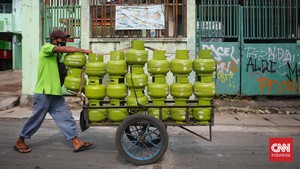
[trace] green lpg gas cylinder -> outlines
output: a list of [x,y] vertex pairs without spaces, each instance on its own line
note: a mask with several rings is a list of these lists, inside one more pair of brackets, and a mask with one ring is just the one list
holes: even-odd
[[131,95],[126,98],[126,102],[128,106],[135,106],[139,105],[137,103],[141,104],[142,105],[146,105],[148,102],[148,98],[146,96],[142,96],[136,97],[133,95]]
[[133,97],[137,97],[135,96],[140,97],[144,97],[145,96],[144,92],[144,88],[137,88],[139,89],[130,88],[130,95]]
[[[170,115],[171,119],[175,120],[178,123],[183,122],[181,121],[186,121],[188,117],[187,116],[187,111],[186,113],[187,109],[185,108],[171,108],[170,111]],[[187,105],[186,100],[188,99],[180,98],[176,98],[174,99],[175,101],[175,106],[185,106]]]
[[67,89],[73,91],[79,91],[80,89],[80,85],[81,79],[80,77],[70,76],[66,76],[65,80],[64,85],[66,88]]
[[145,42],[142,40],[133,40],[131,43],[133,49],[142,50],[144,50],[145,47],[144,46]]
[[126,75],[128,70],[126,61],[124,59],[124,52],[115,51],[111,51],[110,54],[110,59],[107,63],[107,73],[112,76],[117,75]]
[[127,109],[123,108],[121,110],[121,108],[119,109],[108,109],[108,117],[110,121],[115,122],[120,122],[124,120],[128,115],[128,113]]
[[104,55],[100,54],[99,54],[92,53],[88,54],[88,61],[91,62],[103,62],[104,58]]
[[66,89],[73,91],[79,91],[80,89],[80,84],[82,85],[82,89],[84,88],[86,83],[86,79],[85,78],[81,78],[81,75],[85,75],[83,74],[82,73],[83,69],[73,68],[68,68],[68,73],[66,74],[68,74],[65,79],[64,85]]
[[194,71],[198,73],[206,74],[210,74],[214,72],[216,68],[216,65],[214,60],[212,59],[196,59],[195,61],[194,59],[193,65]]
[[169,85],[166,83],[162,84],[156,83],[149,83],[148,86],[147,91],[148,95],[154,98],[166,98],[168,96],[169,92]]
[[111,99],[122,99],[126,97],[128,93],[127,88],[127,86],[125,84],[121,83],[111,84],[111,83],[107,85],[106,90],[107,96]]
[[122,121],[128,116],[128,112],[126,108],[117,108],[115,109],[108,109],[108,119],[114,123],[117,123]]
[[199,97],[198,100],[198,105],[203,106],[208,106],[212,105],[212,102],[213,98],[211,97]]
[[157,75],[153,75],[152,77],[152,81],[153,83],[164,84],[166,83],[166,75],[162,75],[158,74]]
[[199,50],[198,57],[198,59],[195,59],[193,62],[193,68],[195,72],[203,74],[210,74],[214,72],[216,68],[216,64],[213,58],[210,53],[211,53],[211,50]]
[[85,54],[84,54],[81,52],[77,52],[73,53],[70,53],[66,55],[65,56],[64,64],[68,67],[71,67],[80,68],[84,66],[86,62],[86,58]]
[[148,61],[147,66],[148,72],[151,74],[164,74],[168,73],[169,69],[169,63],[166,59],[165,53],[167,52],[164,50],[157,50],[153,52],[153,60]]
[[183,84],[179,83],[172,83],[170,87],[170,91],[171,95],[175,98],[188,98],[192,95],[193,91],[193,87],[192,84],[188,83]]
[[126,62],[129,64],[143,65],[147,62],[148,58],[148,53],[145,49],[144,51],[144,41],[137,40],[133,40],[135,41],[132,41],[132,49],[127,50],[126,55]]
[[85,73],[89,76],[97,76],[101,77],[105,75],[106,71],[106,67],[104,63],[103,62],[103,55],[89,54],[89,58],[88,61],[85,66]]
[[[162,108],[161,111],[161,116],[163,117],[160,117],[160,109],[158,108],[148,108],[147,113],[155,117],[160,120],[164,120],[163,121],[168,119],[169,117],[169,109],[167,108]],[[153,101],[152,105],[155,106],[165,106],[165,98],[161,99],[154,98]]]
[[[88,112],[89,121],[92,123],[97,123],[102,121],[106,119],[106,110],[104,109],[89,109]],[[100,100],[90,100],[88,105],[91,107],[99,107],[100,105]]]
[[76,68],[68,67],[67,72],[67,76],[82,77],[80,76],[85,74],[82,74],[84,70],[81,68]]
[[103,99],[105,96],[105,86],[102,84],[90,84],[86,86],[85,87],[85,94],[87,98],[92,99]]
[[[126,108],[111,108],[113,109],[108,109],[108,116],[109,120],[113,122],[113,123],[117,123],[122,121],[128,116],[128,112]],[[121,106],[121,100],[115,99],[110,99],[110,103],[111,107],[117,107]]]
[[[148,101],[148,98],[145,96],[137,96],[136,98],[134,94],[132,94],[126,98],[126,104],[129,106],[145,105],[147,105]],[[127,109],[133,113],[136,113],[132,111],[134,111],[134,109],[133,109],[129,108]],[[138,113],[142,113],[145,111],[143,110],[138,110]]]
[[143,87],[147,86],[148,80],[148,76],[145,74],[138,74],[134,73],[130,73],[125,76],[126,81],[126,85],[131,88],[145,88]]
[[88,117],[90,118],[88,118],[91,123],[97,123],[102,121],[106,119],[106,110],[104,109],[91,109],[89,110],[88,111]]
[[171,59],[170,65],[170,69],[173,74],[190,74],[188,73],[192,72],[192,63],[193,63],[189,58],[188,54],[188,50],[177,50],[176,53],[176,58],[172,60]]
[[[160,111],[158,108],[148,108],[147,114],[151,115],[155,117],[160,120]],[[161,120],[165,121],[166,120],[169,118],[169,110],[166,108],[162,108],[161,112],[162,114],[162,118]]]
[[100,79],[101,78],[93,77],[89,77],[89,81],[87,86],[85,88],[85,94],[87,98],[92,99],[102,99],[104,98],[106,94],[105,90],[106,88],[103,84],[99,83]]
[[186,109],[184,108],[171,108],[170,113],[170,115],[171,119],[176,120],[174,121],[179,122],[186,121],[187,120],[186,113]]
[[201,97],[213,97],[215,93],[215,85],[212,81],[212,83],[205,83],[199,82],[195,82],[194,85],[194,93],[196,96],[200,98]]
[[209,121],[211,120],[211,116],[212,108],[193,108],[193,112],[192,114],[194,119],[196,119],[198,121]]
[[212,54],[211,56],[212,50],[210,49],[200,49],[198,52],[198,58],[207,59],[212,59]]

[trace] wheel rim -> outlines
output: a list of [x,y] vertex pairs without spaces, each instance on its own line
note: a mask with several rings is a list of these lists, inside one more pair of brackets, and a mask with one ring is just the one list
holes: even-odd
[[122,148],[124,149],[125,153],[131,157],[132,158],[139,160],[148,160],[154,157],[161,151],[163,142],[164,141],[161,137],[161,131],[152,123],[148,121],[144,120],[138,120],[133,122],[126,127],[125,128],[121,137]]
[[[151,147],[154,145],[152,144],[153,142],[154,144],[155,145],[159,143],[161,140],[161,136],[160,134],[152,133],[152,136],[150,133],[149,137],[151,141],[152,142],[145,142],[146,146]],[[134,132],[136,129],[131,130],[129,127],[126,127],[125,130],[127,138],[131,141],[137,141],[137,135],[133,135],[132,132]],[[142,131],[145,132],[146,132],[147,126],[145,125],[142,126]],[[152,125],[151,127],[153,127]]]

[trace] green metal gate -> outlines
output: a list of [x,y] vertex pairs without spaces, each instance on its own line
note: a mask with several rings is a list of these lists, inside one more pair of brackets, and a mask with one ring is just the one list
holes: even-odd
[[226,94],[235,95],[240,93],[240,54],[241,42],[240,37],[241,31],[240,22],[241,18],[240,14],[241,12],[241,8],[237,1],[223,1],[201,0],[200,4],[197,4],[198,8],[197,19],[197,48],[200,49],[212,49],[212,54],[217,64],[216,89],[216,94]]
[[292,43],[280,43],[276,44],[272,43],[265,43],[261,44],[245,44],[242,53],[243,53],[242,64],[242,92],[243,95],[299,95],[300,93],[300,44]]
[[59,29],[65,31],[72,36],[71,37],[71,38],[76,39],[80,39],[80,32],[81,10],[81,1],[77,0],[46,0],[44,6],[44,20],[43,24],[44,28],[44,36],[46,41],[50,40],[49,39],[49,34],[54,30]]
[[217,76],[216,81],[217,89],[216,93],[220,94],[237,95],[235,94],[248,95],[299,95],[300,56],[300,44],[295,43],[300,39],[299,33],[300,29],[299,19],[300,21],[299,4],[297,0],[201,0],[197,2],[197,49],[212,49],[212,54],[217,63]]
[[243,40],[245,43],[242,48],[241,71],[242,76],[241,80],[241,90],[243,95],[300,95],[300,44],[295,41],[300,39],[300,19],[299,0],[249,0],[245,0],[243,7],[244,20],[244,25]]
[[243,38],[247,41],[252,40],[280,40],[282,41],[272,41],[275,42],[285,42],[283,40],[292,40],[299,39],[299,24],[300,20],[299,15],[299,0],[244,0],[243,7],[243,12],[244,16],[243,20],[244,28]]

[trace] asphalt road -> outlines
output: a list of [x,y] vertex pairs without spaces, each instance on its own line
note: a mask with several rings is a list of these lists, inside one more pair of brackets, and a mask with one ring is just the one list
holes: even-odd
[[[0,169],[88,169],[111,168],[120,168],[124,169],[141,168],[145,169],[176,168],[181,169],[185,168],[206,169],[256,169],[260,168],[269,169],[295,169],[300,167],[300,133],[298,128],[274,129],[270,129],[261,127],[255,128],[241,128],[233,126],[219,126],[213,127],[213,140],[209,142],[193,135],[177,127],[168,127],[169,141],[168,149],[162,159],[155,164],[144,166],[136,166],[123,159],[119,154],[115,146],[114,142],[116,127],[94,127],[89,129],[83,133],[81,131],[79,136],[85,140],[94,141],[93,147],[89,150],[73,154],[71,142],[66,140],[62,135],[52,120],[46,120],[38,131],[28,142],[33,151],[27,154],[21,154],[13,150],[13,146],[18,135],[18,132],[26,119],[0,119],[0,131],[1,135],[0,144]],[[269,162],[269,137],[292,137],[294,140],[294,161],[282,163],[276,162]],[[206,128],[201,127],[191,128],[198,132],[205,132]]]

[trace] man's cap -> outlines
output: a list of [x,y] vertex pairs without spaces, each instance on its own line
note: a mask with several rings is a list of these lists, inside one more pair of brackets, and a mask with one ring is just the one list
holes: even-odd
[[61,30],[54,30],[50,35],[50,39],[55,38],[67,38],[71,36],[67,33]]

